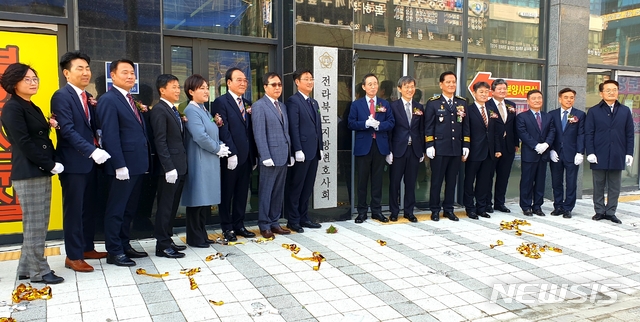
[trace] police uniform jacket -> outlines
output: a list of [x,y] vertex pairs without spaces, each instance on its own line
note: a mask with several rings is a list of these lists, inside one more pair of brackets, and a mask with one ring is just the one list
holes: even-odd
[[458,96],[454,96],[451,108],[443,95],[431,98],[426,104],[425,109],[425,144],[426,148],[435,147],[435,152],[437,156],[461,156],[463,147],[469,148],[470,144],[470,129],[467,114],[466,99]]

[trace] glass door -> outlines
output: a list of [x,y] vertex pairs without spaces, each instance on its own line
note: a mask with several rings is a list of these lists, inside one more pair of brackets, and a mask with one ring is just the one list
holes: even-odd
[[[587,75],[586,102],[585,110],[588,114],[588,110],[593,106],[599,103],[602,99],[599,92],[599,85],[606,80],[611,79],[612,71],[604,69],[597,69],[589,68]],[[582,190],[584,194],[592,194],[593,190],[593,182],[592,173],[588,162],[584,162],[582,167],[583,171],[583,186]]]
[[634,131],[634,162],[630,167],[626,167],[622,174],[622,187],[630,187],[637,188],[640,184],[638,176],[639,162],[638,157],[639,153],[638,148],[640,140],[640,118],[636,117],[640,114],[640,72],[628,72],[616,71],[616,79],[619,83],[619,95],[618,99],[620,103],[625,105],[630,108],[633,117]]

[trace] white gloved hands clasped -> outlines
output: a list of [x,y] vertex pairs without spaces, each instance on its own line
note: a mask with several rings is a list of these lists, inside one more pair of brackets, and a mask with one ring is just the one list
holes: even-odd
[[108,160],[111,157],[109,153],[104,150],[100,148],[96,148],[92,154],[91,153],[90,158],[92,158],[96,164],[102,164]]
[[128,180],[130,179],[128,167],[123,167],[115,170],[116,174],[116,179],[119,180]]
[[227,157],[231,154],[229,147],[225,145],[227,144],[222,143],[221,145],[220,143],[220,147],[219,151],[215,154],[218,155],[220,158]]
[[373,117],[374,116],[369,115],[368,119],[365,121],[365,125],[368,127],[373,128],[377,130],[380,123],[380,122]]
[[542,154],[549,148],[549,144],[545,143],[540,143],[535,146],[535,150],[538,154]]
[[555,150],[551,150],[550,153],[550,157],[551,161],[555,163],[559,162],[559,156]]
[[63,164],[56,162],[55,163],[54,168],[50,171],[51,173],[55,175],[55,174],[59,174],[63,172],[64,170],[64,168]]
[[175,184],[178,178],[178,173],[176,169],[174,169],[165,173],[165,178],[166,182],[171,184]]

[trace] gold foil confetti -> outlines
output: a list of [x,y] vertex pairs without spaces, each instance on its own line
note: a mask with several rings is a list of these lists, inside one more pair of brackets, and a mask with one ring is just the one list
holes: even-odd
[[170,275],[168,274],[170,273],[166,272],[163,274],[155,274],[147,273],[145,269],[141,268],[139,268],[136,270],[136,274],[140,275],[144,275],[152,277],[160,278],[165,277]]
[[380,245],[381,246],[386,246],[387,244],[387,242],[382,240],[376,240]]
[[503,220],[500,224],[500,230],[515,230],[515,232],[516,236],[520,236],[523,234],[521,233],[526,233],[537,236],[542,237],[545,235],[541,233],[535,233],[527,231],[520,229],[520,226],[530,226],[531,224],[525,220],[517,219],[514,220],[510,222],[504,221]]
[[562,253],[562,249],[546,245],[540,246],[535,243],[523,243],[518,247],[516,248],[520,253],[526,257],[531,258],[538,259],[541,257],[540,252],[544,252],[547,250]]
[[224,259],[229,255],[223,255],[222,253],[218,252],[218,253],[211,255],[210,255],[205,258],[205,261],[211,261],[215,259],[225,260]]
[[289,250],[294,254],[298,254],[300,250],[300,246],[299,248],[296,244],[282,244],[282,247]]
[[191,290],[194,290],[198,288],[198,285],[195,281],[193,277],[195,274],[200,272],[201,271],[200,267],[196,267],[198,268],[184,269],[180,270],[180,274],[184,274],[184,275],[188,276],[190,284]]
[[261,238],[263,237],[259,238],[253,239],[253,242],[258,243],[265,243],[271,241],[275,240],[274,239],[274,237],[266,238]]
[[499,240],[497,240],[497,244],[496,245],[492,244],[491,243],[490,247],[492,250],[493,248],[498,246],[502,246],[504,245],[503,241]]
[[210,303],[216,306],[221,306],[225,303],[222,301],[217,301],[209,300]]
[[194,290],[198,288],[198,284],[196,283],[194,278],[191,276],[187,277],[189,278],[190,286],[191,290]]
[[22,301],[32,301],[38,299],[43,299],[47,300],[52,298],[52,292],[50,286],[46,286],[39,290],[37,288],[33,288],[30,284],[24,285],[26,284],[19,284],[16,288],[12,293],[12,299],[14,303],[18,303]]
[[2,317],[1,319],[0,317],[0,322],[17,322],[14,318],[8,317]]
[[225,239],[219,237],[216,239],[216,243],[218,244],[231,246],[240,244],[244,244],[244,242],[236,241],[229,241]]

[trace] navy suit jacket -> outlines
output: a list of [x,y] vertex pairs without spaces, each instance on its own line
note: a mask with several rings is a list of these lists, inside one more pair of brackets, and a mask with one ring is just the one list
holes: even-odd
[[[411,136],[412,144],[409,153],[413,153],[416,157],[421,158],[423,155],[425,150],[424,145],[424,107],[419,103],[412,100],[412,115],[410,124],[407,117],[404,104],[402,99],[399,99],[390,103],[394,115],[395,123],[391,133],[391,152],[393,152],[394,157],[403,157],[407,151],[409,136]],[[417,109],[423,115],[416,115],[414,111]]]
[[116,88],[113,88],[99,98],[97,109],[96,107],[102,133],[102,144],[104,148],[111,156],[105,164],[105,173],[109,175],[115,175],[115,170],[123,167],[127,167],[130,175],[140,175],[149,171],[149,162],[150,154],[144,119],[140,114],[142,122],[138,122],[133,110],[127,100]]
[[498,124],[499,115],[497,110],[490,108],[485,102],[485,111],[488,123],[488,127],[485,126],[482,116],[475,102],[467,106],[467,115],[469,123],[470,133],[470,153],[467,161],[482,161],[489,157],[495,161],[495,152],[502,152],[501,141],[504,132],[496,129],[503,129]]
[[[502,153],[515,154],[515,150],[519,145],[519,140],[516,123],[516,111],[515,113],[516,104],[513,102],[505,99],[503,102],[507,111],[507,118],[505,123],[500,116],[497,120],[497,129],[502,128],[504,132],[500,141],[502,148]],[[495,103],[494,99],[490,99],[486,102],[486,106],[495,110],[498,111],[498,108]],[[509,112],[509,108],[513,108],[514,112]]]
[[376,97],[376,109],[381,107],[387,110],[384,112],[375,112],[375,119],[380,122],[377,132],[372,128],[367,128],[365,123],[370,114],[369,105],[366,96],[353,102],[348,119],[348,125],[351,130],[356,131],[356,135],[353,152],[354,156],[363,156],[369,154],[373,140],[372,134],[376,132],[376,141],[379,152],[383,155],[388,155],[390,152],[389,132],[394,128],[395,120],[391,108],[388,102],[380,97]]
[[633,120],[630,109],[626,106],[621,104],[617,101],[614,104],[614,111],[612,114],[609,106],[603,100],[600,103],[589,109],[586,117],[585,128],[585,135],[586,155],[595,154],[597,158],[597,162],[590,165],[591,169],[596,170],[625,170],[625,156],[629,155],[633,156],[634,142],[634,129]]
[[[242,164],[248,158],[252,165],[255,165],[255,159],[257,155],[256,147],[253,134],[252,123],[252,116],[248,111],[251,107],[251,102],[243,98],[243,102],[245,109],[246,120],[242,118],[242,115],[238,106],[237,102],[230,93],[217,97],[212,104],[212,115],[219,114],[224,122],[222,127],[219,128],[219,139],[229,147],[231,154],[230,156],[238,155],[238,164]],[[227,162],[225,158],[222,158],[223,162]]]
[[315,158],[321,159],[320,151],[323,147],[321,123],[321,117],[319,111],[319,105],[315,99],[310,98],[312,106],[309,105],[300,92],[298,92],[288,98],[286,103],[288,118],[289,116],[289,131],[292,144],[292,155],[297,151],[301,151],[304,153],[306,162]]
[[[551,117],[547,112],[540,111],[542,130],[539,129],[535,116],[530,110],[528,110],[517,115],[516,120],[518,135],[522,143],[521,153],[522,161],[527,162],[540,162],[538,161],[548,162],[550,158],[549,156],[555,137],[555,127],[552,122]],[[546,142],[550,147],[541,155],[535,151],[535,146],[540,143],[544,143]]]
[[[51,99],[51,110],[55,115],[60,128],[57,132],[58,138],[56,152],[56,159],[65,166],[65,173],[73,173],[77,174],[88,173],[93,169],[94,160],[89,157],[96,149],[94,142],[96,128],[96,114],[93,106],[88,104],[88,108],[90,115],[90,122],[87,118],[81,101],[73,87],[68,84],[55,92]],[[87,93],[87,97],[92,96]]]
[[573,163],[576,153],[584,154],[585,147],[584,143],[585,123],[585,113],[573,107],[570,114],[579,120],[574,123],[569,122],[569,116],[567,115],[568,120],[564,132],[562,129],[562,108],[555,109],[549,112],[554,124],[556,133],[552,149],[558,153],[560,159],[568,163]]

